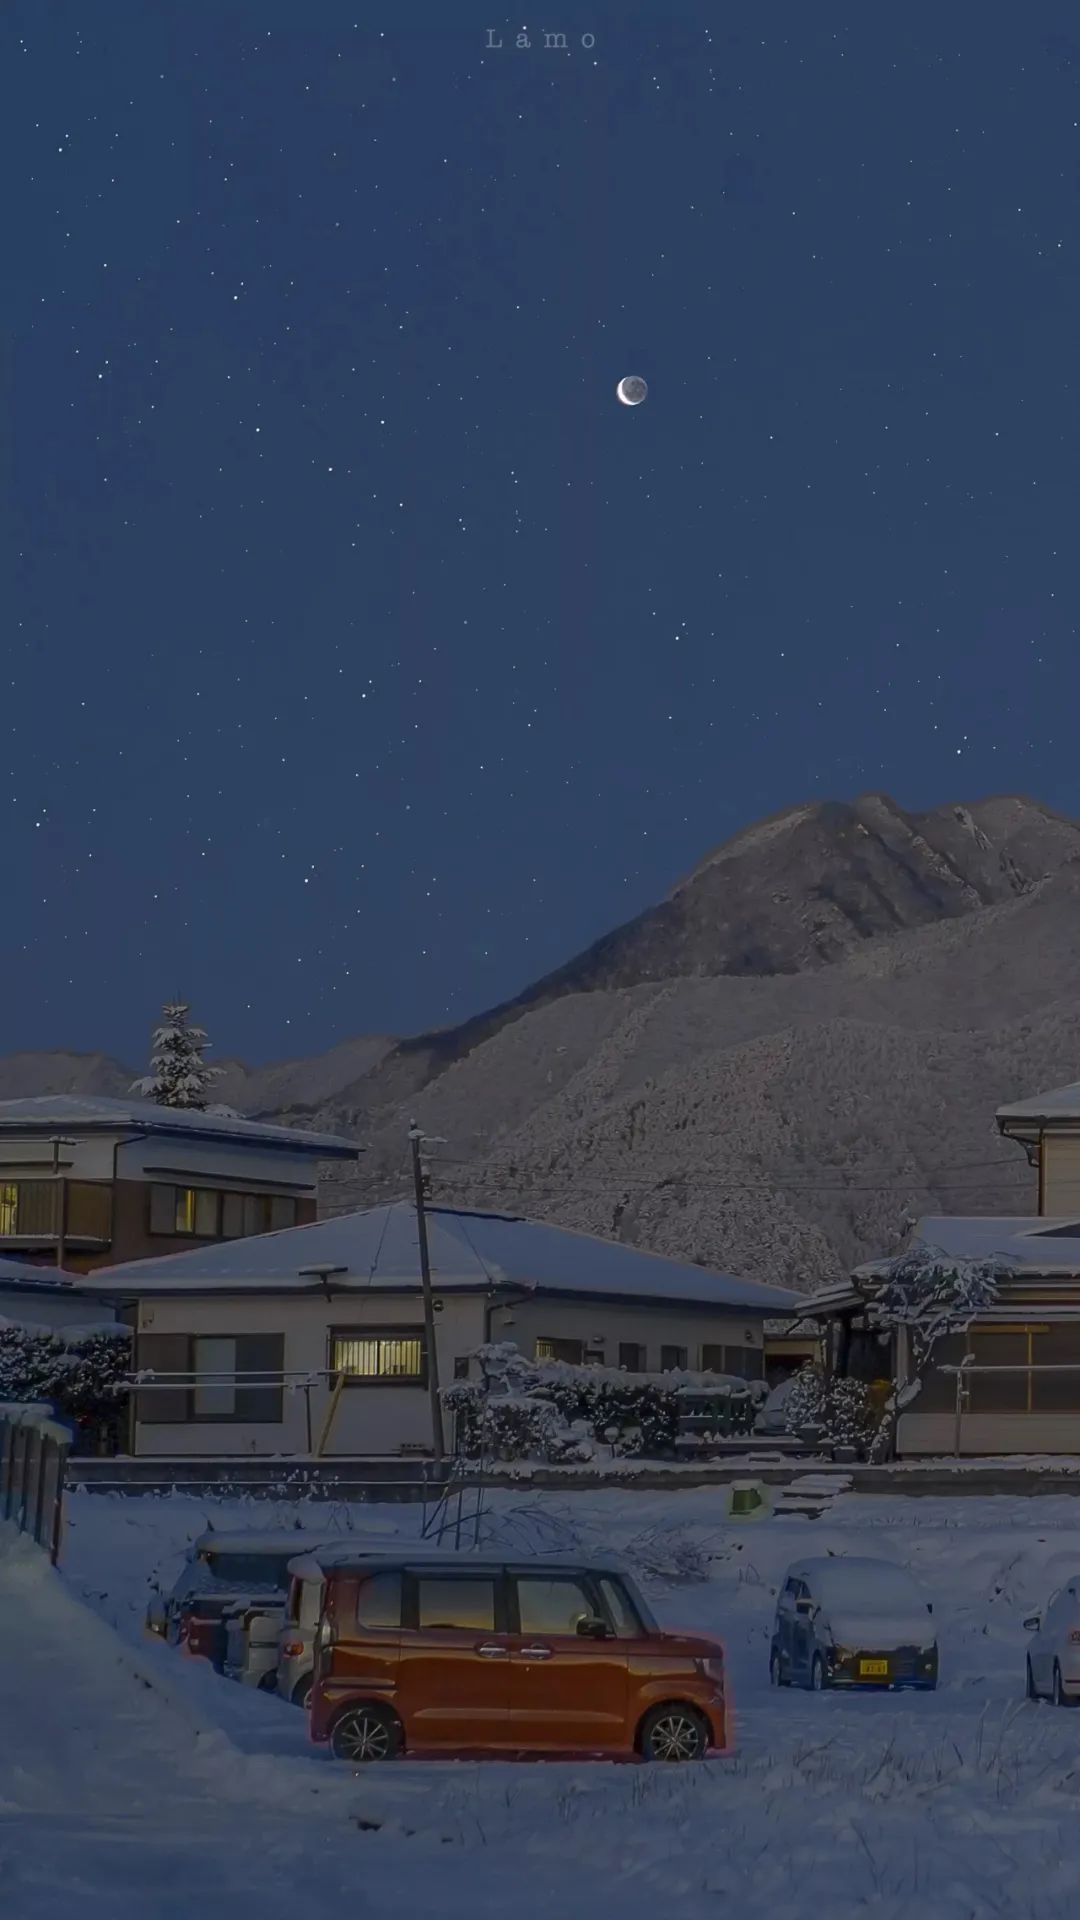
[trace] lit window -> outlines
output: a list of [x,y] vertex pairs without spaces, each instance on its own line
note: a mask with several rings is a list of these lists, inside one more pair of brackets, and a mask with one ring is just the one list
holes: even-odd
[[195,1230],[195,1190],[188,1188],[175,1188],[174,1193],[175,1198],[174,1215],[174,1233],[179,1234],[193,1234]]
[[18,1186],[14,1183],[0,1184],[0,1235],[13,1235],[16,1231],[18,1200]]
[[582,1342],[578,1340],[538,1337],[535,1343],[535,1358],[539,1361],[559,1361],[572,1364],[582,1364],[584,1351]]
[[331,1370],[345,1373],[349,1381],[370,1381],[419,1383],[425,1378],[423,1330],[372,1334],[335,1333],[331,1339]]

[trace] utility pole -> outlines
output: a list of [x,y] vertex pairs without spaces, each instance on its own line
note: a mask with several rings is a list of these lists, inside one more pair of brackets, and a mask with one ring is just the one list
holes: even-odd
[[424,1176],[421,1158],[421,1144],[425,1136],[415,1122],[410,1123],[409,1138],[411,1146],[423,1301],[428,1380],[431,1414],[433,1449],[437,1463],[443,1464],[445,1453],[435,1330],[435,1318],[432,1291],[425,1205]]

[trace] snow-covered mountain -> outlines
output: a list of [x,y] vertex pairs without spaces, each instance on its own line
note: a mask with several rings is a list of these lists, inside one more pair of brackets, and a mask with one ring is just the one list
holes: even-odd
[[[1034,1182],[1018,1150],[999,1141],[992,1119],[997,1103],[1080,1077],[1080,825],[1023,798],[1000,797],[913,816],[878,794],[851,803],[803,806],[752,827],[712,852],[663,900],[506,1004],[456,1028],[399,1041],[361,1037],[315,1059],[250,1071],[232,1062],[216,1096],[251,1112],[352,1132],[369,1146],[358,1174],[331,1175],[324,1200],[333,1209],[402,1190],[406,1123],[413,1113],[448,1144],[431,1150],[437,1194],[520,1209],[792,1285],[805,1285],[896,1244],[908,1213],[1022,1211],[1034,1204]],[[0,1094],[50,1090],[128,1071],[97,1056],[20,1055],[0,1062]]]

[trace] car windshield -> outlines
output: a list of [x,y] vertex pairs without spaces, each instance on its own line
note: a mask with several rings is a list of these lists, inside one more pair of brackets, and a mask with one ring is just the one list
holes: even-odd
[[846,1565],[839,1559],[836,1565],[811,1578],[811,1591],[815,1590],[825,1607],[844,1608],[882,1614],[910,1608],[925,1608],[925,1601],[905,1569],[861,1563]]
[[291,1555],[286,1553],[239,1551],[207,1554],[186,1566],[178,1577],[174,1591],[177,1596],[214,1593],[284,1593],[288,1585],[287,1566]]

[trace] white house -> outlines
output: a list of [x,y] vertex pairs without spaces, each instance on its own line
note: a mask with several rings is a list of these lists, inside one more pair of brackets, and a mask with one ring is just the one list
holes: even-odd
[[[385,1454],[430,1447],[432,1435],[416,1216],[411,1204],[396,1203],[261,1237],[111,1268],[94,1277],[130,1310],[136,1327],[136,1370],[156,1378],[135,1396],[131,1449],[140,1455],[303,1454],[317,1446],[336,1376],[346,1376],[325,1450],[329,1455]],[[528,1355],[605,1363],[637,1372],[692,1367],[760,1377],[764,1322],[799,1306],[798,1295],[574,1232],[502,1214],[433,1207],[427,1214],[440,1385],[462,1376],[470,1354],[487,1341],[512,1341]]]

